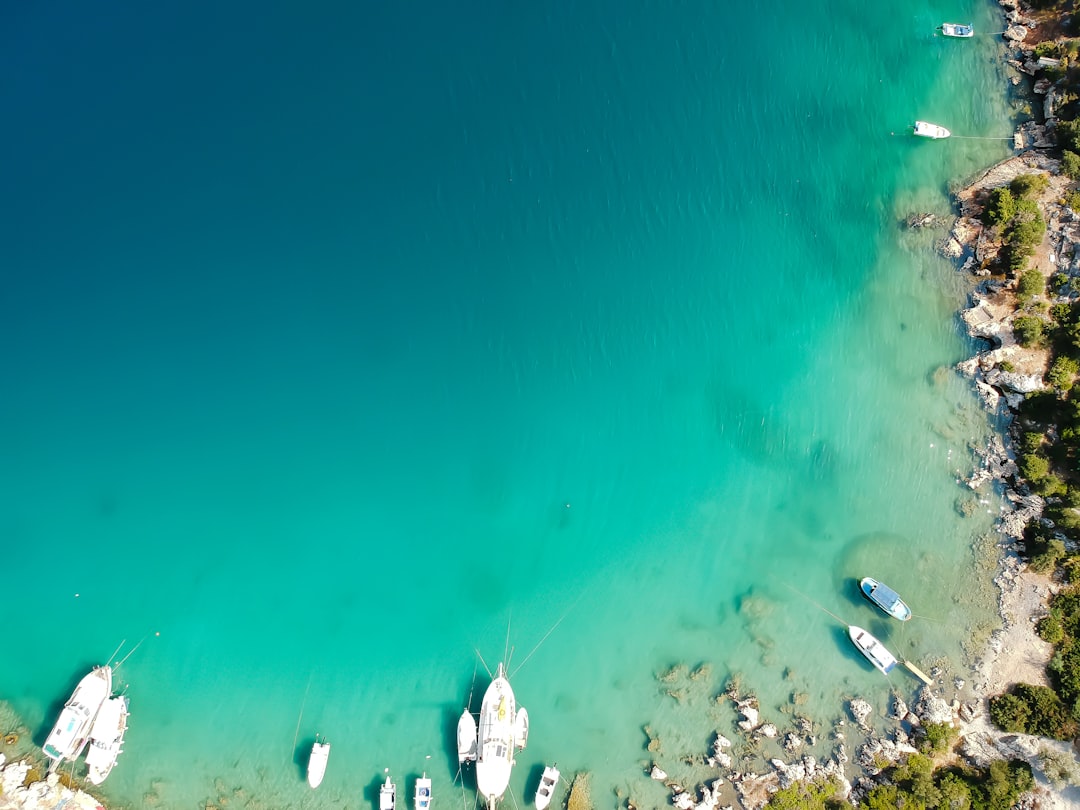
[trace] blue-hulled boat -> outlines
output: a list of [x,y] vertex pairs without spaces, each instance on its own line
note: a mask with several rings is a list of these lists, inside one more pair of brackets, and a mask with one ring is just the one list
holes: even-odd
[[860,590],[867,599],[888,615],[901,621],[908,621],[913,614],[910,609],[897,593],[887,586],[870,577],[865,577],[860,582]]

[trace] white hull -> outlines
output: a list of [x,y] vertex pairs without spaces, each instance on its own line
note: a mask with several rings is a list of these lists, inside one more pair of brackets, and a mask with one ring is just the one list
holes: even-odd
[[396,802],[396,786],[387,774],[384,784],[380,787],[379,804],[380,810],[394,810]]
[[942,31],[945,36],[961,38],[968,38],[972,37],[974,33],[972,25],[945,23],[941,27]]
[[123,739],[126,730],[129,713],[127,697],[119,696],[109,699],[103,704],[94,722],[90,735],[90,744],[85,758],[88,769],[88,781],[99,786],[109,775],[122,751]]
[[951,136],[951,132],[942,126],[922,121],[915,121],[913,133],[917,136],[933,139],[943,139]]
[[514,731],[514,741],[515,747],[519,750],[526,748],[529,728],[529,720],[527,710],[523,707],[519,707],[515,718]]
[[307,772],[307,781],[312,789],[318,788],[324,779],[330,751],[330,743],[315,741],[309,757]]
[[429,810],[432,798],[431,790],[432,780],[426,776],[426,771],[424,776],[416,780],[414,799],[415,810]]
[[81,680],[62,711],[43,748],[45,755],[51,760],[50,769],[54,768],[63,760],[77,758],[88,741],[90,730],[101,707],[112,692],[112,667],[97,667]]
[[864,629],[851,625],[848,630],[851,641],[875,668],[887,675],[895,667],[898,662],[891,652],[887,649],[873,636]]
[[478,733],[476,719],[466,707],[458,722],[457,737],[459,764],[463,764],[467,762],[475,762],[477,758],[477,737]]
[[486,690],[481,709],[478,730],[478,753],[476,771],[478,792],[488,808],[494,808],[507,790],[514,761],[515,721],[517,710],[513,691],[506,677],[504,667],[500,662],[496,677]]
[[540,784],[537,789],[535,797],[535,805],[538,810],[545,810],[550,804],[552,800],[554,791],[557,788],[560,776],[559,770],[554,765],[545,767]]

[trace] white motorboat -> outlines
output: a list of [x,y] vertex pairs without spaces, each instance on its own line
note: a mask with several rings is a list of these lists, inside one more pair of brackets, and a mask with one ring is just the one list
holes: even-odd
[[962,38],[968,38],[972,37],[974,33],[973,26],[970,24],[943,23],[941,27],[942,32],[944,36]]
[[380,787],[379,798],[379,806],[380,810],[394,810],[396,802],[396,787],[387,773],[384,784]]
[[432,798],[431,790],[432,780],[426,776],[426,771],[424,775],[416,780],[414,798],[415,810],[429,810]]
[[951,136],[951,132],[942,126],[922,121],[916,121],[913,128],[914,135],[932,139],[943,139]]
[[457,739],[459,764],[477,761],[477,722],[467,706],[458,721],[457,732]]
[[115,765],[119,755],[122,751],[123,738],[126,731],[129,712],[129,705],[127,696],[119,695],[106,700],[100,709],[91,729],[86,757],[86,763],[88,767],[88,779],[92,784],[99,785],[105,780]]
[[856,626],[848,626],[849,637],[855,646],[873,666],[886,675],[896,666],[898,662],[891,652],[873,636],[865,630]]
[[504,665],[500,663],[495,677],[485,692],[479,718],[476,774],[478,791],[489,810],[493,810],[507,789],[514,761],[515,730],[518,711],[513,691],[506,675]]
[[77,758],[88,740],[91,728],[98,713],[112,692],[112,668],[108,666],[96,667],[81,680],[65,705],[54,727],[49,734],[43,747],[43,752],[50,760],[50,771],[55,769],[63,760]]
[[518,709],[515,719],[514,730],[514,742],[515,746],[518,750],[522,750],[526,747],[529,728],[529,720],[526,708],[522,707]]
[[860,582],[860,590],[867,599],[888,615],[901,621],[908,621],[912,616],[911,610],[898,594],[886,585],[870,577],[864,577]]
[[535,795],[535,805],[538,810],[546,810],[553,798],[553,793],[559,782],[560,773],[555,764],[544,768],[541,780]]
[[307,769],[307,781],[311,788],[318,788],[324,778],[330,751],[330,744],[316,735],[316,739],[314,743],[309,757]]

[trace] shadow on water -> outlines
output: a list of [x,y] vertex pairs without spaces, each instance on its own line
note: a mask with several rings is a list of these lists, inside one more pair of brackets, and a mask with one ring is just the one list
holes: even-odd
[[[374,810],[378,810],[379,804],[380,791],[384,783],[387,776],[389,775],[393,784],[397,785],[395,778],[386,771],[380,771],[364,789],[362,794],[364,799],[371,804]],[[397,786],[397,799],[395,806],[401,799],[401,791],[400,786]]]
[[306,780],[308,764],[310,759],[311,752],[316,740],[314,737],[304,737],[297,746],[294,752],[293,761],[297,768],[299,777],[301,781]]
[[525,792],[526,797],[531,797],[535,796],[536,792],[540,785],[541,780],[545,767],[543,763],[538,763],[530,769],[525,784],[526,785]]
[[66,688],[54,702],[50,703],[46,709],[44,724],[32,735],[34,744],[39,748],[43,746],[62,710],[83,677],[93,670],[95,663],[84,663],[82,667],[71,677]]

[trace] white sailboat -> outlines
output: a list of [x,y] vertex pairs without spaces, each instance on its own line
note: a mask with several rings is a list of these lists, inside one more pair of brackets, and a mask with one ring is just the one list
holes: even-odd
[[110,698],[103,703],[92,726],[89,737],[90,741],[86,756],[86,763],[88,767],[88,781],[99,786],[109,775],[122,751],[123,738],[126,731],[129,712],[129,705],[127,696],[120,695]]
[[44,754],[51,760],[49,770],[54,770],[63,760],[77,758],[87,742],[91,728],[98,713],[112,692],[112,668],[108,666],[96,666],[92,671],[82,678],[61,712],[43,747]]
[[415,810],[429,810],[432,798],[431,790],[432,780],[426,776],[426,771],[423,776],[416,780],[414,798],[414,802]]
[[380,787],[379,800],[379,806],[380,810],[395,810],[396,798],[396,786],[389,776],[387,768],[387,773],[384,784]]
[[318,788],[324,778],[330,751],[330,743],[320,740],[317,734],[309,758],[307,770],[307,780],[311,788]]
[[475,718],[466,706],[458,722],[457,731],[457,739],[459,764],[477,761],[477,723]]
[[506,675],[504,665],[500,662],[496,676],[485,692],[479,718],[476,774],[478,791],[489,810],[493,810],[507,789],[514,760],[516,718],[518,713],[514,694]]
[[553,791],[557,787],[560,777],[560,773],[555,764],[551,766],[546,766],[543,772],[541,780],[536,792],[535,799],[535,805],[538,810],[546,810],[553,798]]

